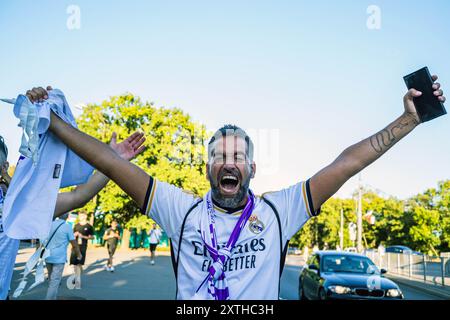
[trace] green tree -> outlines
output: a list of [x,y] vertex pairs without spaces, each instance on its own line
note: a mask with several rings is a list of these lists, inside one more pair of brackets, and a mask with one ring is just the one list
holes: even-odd
[[409,231],[410,235],[415,247],[416,248],[425,253],[434,255],[438,255],[436,248],[440,243],[440,239],[436,232],[441,232],[439,229],[439,212],[436,210],[430,210],[420,206],[413,207],[413,218],[414,224]]
[[439,182],[438,187],[438,193],[439,197],[437,199],[437,206],[440,216],[440,221],[442,232],[442,237],[441,248],[440,246],[441,251],[450,251],[450,179],[445,181]]
[[[146,150],[132,161],[149,174],[160,181],[167,182],[201,196],[210,188],[205,175],[206,150],[204,141],[209,137],[204,125],[193,122],[189,115],[176,108],[155,107],[153,103],[143,102],[132,94],[125,94],[119,96],[115,96],[98,104],[90,104],[86,106],[77,120],[80,130],[104,142],[108,142],[113,131],[118,134],[118,142],[137,130],[144,131],[146,139]],[[140,211],[136,204],[114,183],[110,183],[84,208],[89,212],[100,212],[113,216],[123,225],[132,226],[128,223],[133,216]],[[131,220],[140,225],[142,218]]]
[[404,206],[403,202],[393,197],[385,198],[380,196],[372,191],[366,191],[363,196],[362,207],[363,214],[372,211],[376,218],[374,224],[370,225],[367,221],[363,220],[363,230],[369,247],[376,247],[380,244],[387,245],[405,244],[410,242],[409,230],[410,224],[411,226],[410,218],[404,210]]
[[316,244],[319,248],[323,248],[326,242],[330,248],[336,248],[339,244],[340,240],[339,236],[340,226],[340,210],[342,209],[344,213],[344,247],[352,246],[352,244],[348,234],[347,227],[349,222],[356,222],[355,207],[354,199],[347,199],[331,198],[323,204],[321,208],[321,212],[319,216],[311,219],[307,222],[297,234],[293,236],[290,242],[292,246],[304,247],[305,246],[312,247]]
[[154,222],[153,220],[144,215],[136,215],[131,218],[125,225],[126,229],[136,228],[136,229],[139,234],[142,230],[143,231],[147,232],[151,230]]
[[408,204],[415,223],[411,228],[410,232],[415,244],[422,250],[437,255],[439,251],[448,251],[450,248],[449,244],[450,242],[450,180],[438,182],[438,188],[431,188],[422,193],[417,195],[409,200]]

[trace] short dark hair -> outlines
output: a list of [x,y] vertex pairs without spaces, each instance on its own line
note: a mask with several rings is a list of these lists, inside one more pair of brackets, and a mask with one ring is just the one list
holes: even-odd
[[224,137],[233,135],[238,136],[244,138],[247,147],[246,152],[249,159],[253,161],[253,151],[254,147],[251,139],[245,131],[241,128],[235,125],[231,124],[226,124],[217,130],[211,138],[208,144],[208,158],[212,157],[212,144],[217,140]]

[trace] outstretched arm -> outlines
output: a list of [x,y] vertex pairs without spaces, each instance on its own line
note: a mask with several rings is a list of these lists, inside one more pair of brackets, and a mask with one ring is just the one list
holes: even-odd
[[[141,169],[137,166],[121,158],[112,148],[96,139],[74,128],[63,121],[51,111],[51,120],[50,129],[58,138],[78,155],[112,180],[134,200],[141,209],[144,205],[145,197],[150,177]],[[47,91],[39,87],[26,92],[27,97],[33,102],[48,98]],[[46,89],[51,90],[51,86]]]
[[[413,130],[420,122],[412,98],[419,97],[422,93],[414,89],[410,89],[404,97],[404,113],[387,127],[366,139],[347,148],[329,165],[314,175],[310,181],[310,186],[312,201],[315,209],[319,208],[323,203],[339,190],[339,189],[346,181],[376,160],[400,140]],[[438,82],[433,84],[434,94],[440,102],[445,102],[445,98]],[[437,81],[437,76],[433,76],[433,81]]]
[[[57,217],[67,212],[83,206],[105,187],[110,179],[100,172],[97,171],[89,180],[86,184],[77,186],[73,191],[58,194],[55,210],[54,217]],[[122,158],[126,160],[131,160],[144,150],[143,144],[145,140],[142,133],[138,133],[136,132],[125,140],[118,144],[116,141],[116,133],[113,133],[110,144],[110,147]]]
[[141,209],[144,205],[145,196],[149,181],[149,176],[141,169],[135,165],[121,158],[112,148],[96,139],[74,128],[63,121],[58,117],[52,113],[50,129],[58,138],[82,158],[115,182],[121,188],[137,203]]
[[82,185],[77,186],[73,191],[60,193],[58,194],[56,204],[54,215],[54,219],[65,213],[84,206],[99,192],[106,186],[110,179],[97,170],[91,177],[87,183]]

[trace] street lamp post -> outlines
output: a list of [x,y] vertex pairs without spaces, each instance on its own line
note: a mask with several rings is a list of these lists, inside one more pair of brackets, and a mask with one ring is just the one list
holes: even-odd
[[344,248],[344,220],[343,209],[341,209],[340,229],[340,247],[342,251]]
[[357,220],[357,250],[359,253],[362,252],[362,190],[361,177],[361,173],[359,173],[359,178],[358,195],[358,199]]

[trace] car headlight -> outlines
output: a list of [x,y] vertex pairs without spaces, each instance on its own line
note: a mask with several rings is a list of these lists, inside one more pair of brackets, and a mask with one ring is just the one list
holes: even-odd
[[348,287],[337,285],[335,286],[330,286],[328,287],[331,292],[338,294],[346,294],[351,292],[351,289]]
[[388,291],[387,289],[386,295],[387,297],[391,297],[396,298],[402,295],[402,292],[400,290],[396,289],[389,289]]

